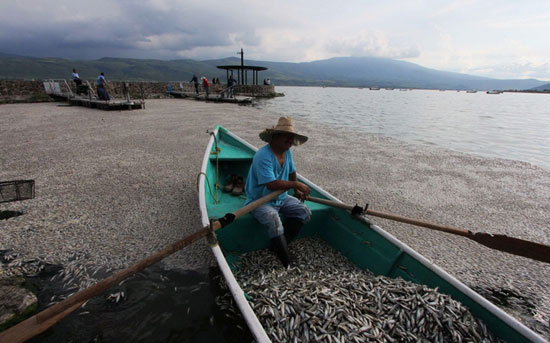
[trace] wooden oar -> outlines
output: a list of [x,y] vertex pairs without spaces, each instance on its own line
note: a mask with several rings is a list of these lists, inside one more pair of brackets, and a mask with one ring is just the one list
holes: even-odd
[[90,298],[99,294],[127,278],[179,250],[197,240],[208,235],[211,232],[219,229],[230,223],[236,219],[250,212],[281,194],[284,190],[277,190],[231,213],[226,214],[224,218],[215,221],[210,225],[205,226],[198,231],[170,245],[129,267],[105,279],[86,289],[81,291],[33,316],[1,333],[0,334],[0,343],[10,343],[23,342],[41,333],[70,313],[75,310],[83,303]]
[[[490,248],[525,257],[544,262],[550,263],[550,246],[507,236],[498,234],[478,233],[452,226],[444,226],[406,217],[401,216],[390,213],[367,209],[361,213],[365,214],[414,225],[458,235],[471,239]],[[339,202],[308,196],[306,200],[352,211],[358,207],[344,204]]]

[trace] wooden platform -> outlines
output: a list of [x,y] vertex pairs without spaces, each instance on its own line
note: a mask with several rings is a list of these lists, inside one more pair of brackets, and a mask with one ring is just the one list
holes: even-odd
[[73,98],[69,98],[68,101],[70,105],[74,105],[100,109],[105,110],[123,110],[144,109],[144,101],[140,100],[139,101],[131,100],[130,101],[124,100],[115,100],[105,101],[80,97],[75,97]]
[[184,92],[170,92],[169,94],[177,98],[188,98],[202,101],[217,102],[230,103],[247,104],[251,104],[253,101],[253,97],[248,97],[236,96],[232,98],[223,97],[215,95],[208,96],[207,98],[204,94],[198,95],[194,93]]

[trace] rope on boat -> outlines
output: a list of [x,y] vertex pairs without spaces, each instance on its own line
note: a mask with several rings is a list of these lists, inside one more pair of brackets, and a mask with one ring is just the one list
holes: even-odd
[[[206,179],[209,190],[210,195],[213,199],[216,204],[219,202],[217,195],[218,195],[217,191],[217,187],[214,195],[210,184],[209,179],[207,174],[203,172],[199,172],[197,176],[197,188],[199,191],[199,181],[200,175],[204,175]],[[217,186],[215,183],[215,187]]]
[[215,190],[215,196],[214,200],[216,204],[219,202],[218,197],[218,189],[220,189],[221,188],[219,184],[219,154],[221,150],[218,146],[218,141],[216,136],[213,132],[209,133],[213,136],[215,144],[215,150],[210,154],[215,154],[216,156],[216,178],[214,186]]
[[[214,201],[215,204],[218,204],[220,199],[219,200],[218,195],[219,195],[218,190],[222,188],[219,184],[219,155],[221,150],[218,146],[218,141],[216,135],[212,132],[207,132],[213,136],[215,147],[213,151],[209,154],[216,154],[216,179],[214,185],[214,193],[209,181],[208,175],[201,171],[197,176],[197,191],[199,188],[199,179],[201,174],[205,176],[208,186],[210,195]],[[246,200],[246,196],[240,194],[239,198]]]
[[219,180],[219,159],[218,157],[221,150],[218,146],[218,144],[216,136],[213,131],[209,133],[211,134],[213,138],[215,143],[215,150],[210,153],[216,155],[216,179],[214,185],[214,192],[212,192],[212,188],[210,184],[209,179],[207,174],[201,171],[197,176],[197,190],[199,190],[199,179],[201,174],[205,176],[208,186],[210,194],[210,195],[214,201],[215,205],[219,203],[218,194],[218,189],[220,189]]

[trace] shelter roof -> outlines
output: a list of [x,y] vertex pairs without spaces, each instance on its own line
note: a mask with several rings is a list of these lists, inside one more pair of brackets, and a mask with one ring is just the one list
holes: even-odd
[[269,68],[265,67],[259,66],[241,65],[221,65],[223,66],[218,66],[216,67],[220,69],[231,70],[253,70],[257,71],[266,70]]

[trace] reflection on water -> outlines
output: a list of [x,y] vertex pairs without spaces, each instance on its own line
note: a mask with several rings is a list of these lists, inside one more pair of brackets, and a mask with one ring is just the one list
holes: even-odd
[[490,95],[483,92],[476,93],[417,90],[403,92],[349,88],[291,87],[277,87],[277,92],[283,92],[285,96],[259,102],[256,106],[281,115],[290,113],[296,117],[375,134],[381,134],[411,143],[432,144],[462,152],[494,157],[530,162],[550,169],[550,96],[546,94],[506,93],[495,95]]
[[[196,271],[164,270],[156,264],[139,273],[89,301],[84,308],[80,308],[40,335],[33,338],[30,342],[210,342],[252,342],[252,337],[244,322],[237,322],[233,319],[229,320],[227,315],[216,306],[214,299],[223,292],[219,287],[219,270],[215,268]],[[49,275],[43,273],[39,278],[31,279],[40,291],[39,304],[41,311],[48,304],[53,294],[58,294],[61,290],[49,281],[53,273]],[[114,298],[109,299],[110,294],[119,294],[123,292],[124,296],[120,298],[118,304]]]

